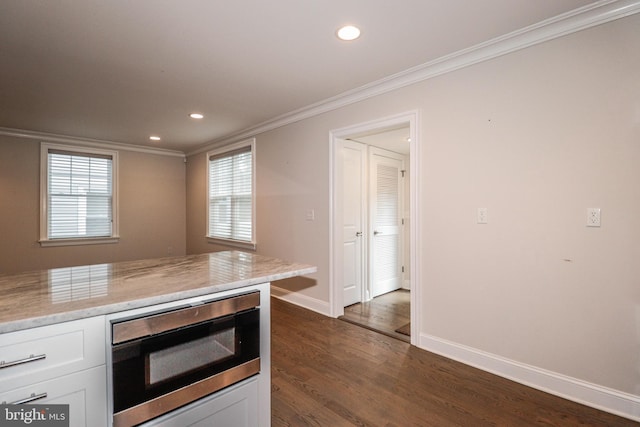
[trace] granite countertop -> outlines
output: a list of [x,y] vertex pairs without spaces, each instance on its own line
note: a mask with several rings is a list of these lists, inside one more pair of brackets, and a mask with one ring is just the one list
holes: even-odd
[[225,251],[204,254],[53,269],[0,276],[0,333],[9,332],[148,306],[272,281],[317,272],[316,266],[286,262],[279,259],[237,251]]

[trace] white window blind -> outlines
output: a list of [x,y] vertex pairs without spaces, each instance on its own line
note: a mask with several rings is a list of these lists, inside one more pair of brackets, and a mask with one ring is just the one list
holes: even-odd
[[253,238],[253,162],[251,146],[246,146],[235,150],[209,156],[209,180],[208,185],[209,193],[208,237],[251,243]]
[[94,237],[112,237],[112,169],[113,157],[109,155],[68,151],[48,148],[47,160],[47,239],[85,238]]

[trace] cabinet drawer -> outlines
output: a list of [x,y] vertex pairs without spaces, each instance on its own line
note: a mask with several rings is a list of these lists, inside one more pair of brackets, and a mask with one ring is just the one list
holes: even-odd
[[262,425],[270,426],[270,420],[258,420],[258,378],[254,377],[242,383],[237,384],[194,403],[141,425],[141,427],[207,427],[211,426],[222,427],[254,427]]
[[79,372],[6,392],[0,394],[0,403],[5,402],[10,403],[29,398],[31,396],[46,396],[28,403],[33,404],[69,404],[69,413],[70,427],[106,427],[107,421],[106,374],[106,366],[103,365]]
[[13,389],[68,374],[77,371],[100,365],[105,365],[105,334],[104,317],[100,316],[91,318],[14,332],[0,335],[0,393]]

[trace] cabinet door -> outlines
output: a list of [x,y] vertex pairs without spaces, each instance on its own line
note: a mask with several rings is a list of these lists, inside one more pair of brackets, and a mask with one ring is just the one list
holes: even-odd
[[0,370],[0,394],[31,384],[38,383],[97,366],[105,365],[105,323],[103,315],[90,318],[8,333],[0,334],[0,360],[8,364],[13,362],[31,360],[26,363],[18,363]]
[[47,395],[45,397],[32,401],[32,404],[69,404],[70,427],[106,427],[107,421],[106,374],[106,366],[103,365],[86,370],[5,392],[0,395],[0,402],[15,402],[33,396]]
[[258,378],[253,378],[244,382],[228,388],[221,392],[147,423],[142,426],[146,427],[240,427],[270,426],[270,420],[258,420]]

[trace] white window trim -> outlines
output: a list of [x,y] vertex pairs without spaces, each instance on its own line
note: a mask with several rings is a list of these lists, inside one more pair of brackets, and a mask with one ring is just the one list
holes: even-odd
[[[41,142],[40,159],[40,237],[39,242],[42,247],[87,245],[117,243],[119,239],[118,179],[118,152],[113,150],[108,150],[90,147],[71,145],[54,144],[45,142]],[[53,149],[91,154],[108,155],[112,157],[112,235],[108,237],[98,237],[55,239],[48,239],[48,223],[47,219],[48,199],[48,155],[49,149]]]
[[[206,222],[205,227],[206,233],[205,237],[209,243],[216,244],[244,249],[257,250],[256,233],[256,161],[255,138],[251,138],[239,142],[212,150],[207,152],[205,157],[206,165],[206,183],[205,187],[206,193]],[[209,180],[209,160],[211,156],[223,154],[235,150],[247,147],[251,146],[252,168],[252,233],[251,242],[247,242],[230,239],[226,239],[209,236]]]

